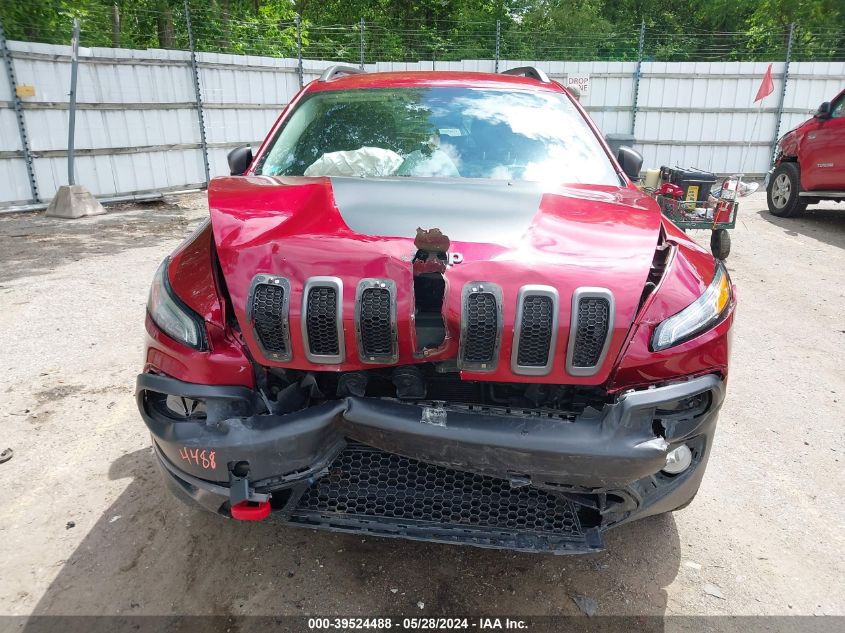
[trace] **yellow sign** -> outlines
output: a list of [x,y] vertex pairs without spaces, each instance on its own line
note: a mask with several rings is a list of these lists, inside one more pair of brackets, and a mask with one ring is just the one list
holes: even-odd
[[16,94],[18,98],[35,97],[35,87],[32,85],[27,85],[23,84],[16,87]]
[[688,201],[696,201],[698,198],[699,186],[695,185],[688,186],[686,197],[685,200]]

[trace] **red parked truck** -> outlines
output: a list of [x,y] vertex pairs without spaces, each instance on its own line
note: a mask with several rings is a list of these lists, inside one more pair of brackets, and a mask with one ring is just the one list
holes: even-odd
[[603,531],[632,520],[681,508],[692,500],[702,480],[725,392],[735,292],[724,266],[663,217],[655,201],[633,185],[642,157],[626,146],[614,157],[576,99],[533,67],[496,74],[434,72],[366,74],[352,68],[331,68],[293,98],[254,157],[247,147],[230,153],[231,176],[212,179],[208,190],[210,218],[160,265],[148,303],[146,361],[137,381],[137,402],[168,486],[180,496],[224,516],[248,521],[272,517],[294,525],[525,551],[568,553],[601,550]]
[[776,147],[774,168],[768,173],[765,184],[769,212],[780,217],[794,217],[801,214],[809,204],[816,204],[824,200],[845,201],[845,89],[831,101],[822,103],[813,117],[780,138]]

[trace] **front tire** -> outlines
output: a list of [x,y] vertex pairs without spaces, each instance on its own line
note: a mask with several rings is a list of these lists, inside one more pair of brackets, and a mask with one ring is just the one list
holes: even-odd
[[800,182],[800,173],[798,164],[793,162],[784,162],[777,167],[772,174],[767,191],[767,201],[769,212],[778,217],[790,218],[798,216],[806,209],[807,203],[800,198],[801,187]]

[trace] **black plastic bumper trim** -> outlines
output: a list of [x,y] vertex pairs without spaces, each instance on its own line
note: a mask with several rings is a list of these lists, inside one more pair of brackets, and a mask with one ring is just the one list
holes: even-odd
[[[240,387],[219,387],[189,384],[145,373],[138,378],[138,406],[160,449],[181,471],[203,480],[227,484],[229,475],[225,465],[236,460],[250,462],[250,480],[257,489],[314,475],[314,465],[327,463],[347,438],[390,452],[452,468],[506,479],[515,474],[528,477],[532,483],[569,484],[594,488],[621,487],[661,470],[670,446],[698,434],[711,435],[724,394],[724,382],[713,374],[666,386],[626,393],[602,411],[589,409],[572,420],[494,415],[382,399],[350,397],[331,401],[285,415],[244,415],[205,422],[176,422],[164,419],[147,410],[146,389],[195,398],[236,398],[248,402],[255,398],[253,391]],[[704,392],[712,394],[709,410],[683,427],[683,436],[656,437],[652,425],[655,409],[661,404]],[[211,470],[180,460],[179,451],[184,448],[215,450],[217,467]]]

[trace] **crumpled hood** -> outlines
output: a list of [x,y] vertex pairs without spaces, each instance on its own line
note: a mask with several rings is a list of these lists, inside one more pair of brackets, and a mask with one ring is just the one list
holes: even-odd
[[[502,342],[496,371],[469,375],[472,379],[597,385],[607,379],[635,314],[654,254],[661,223],[659,210],[651,198],[633,189],[605,187],[544,187],[538,184],[472,180],[319,178],[251,176],[215,178],[209,186],[209,205],[218,256],[232,302],[247,343],[259,363],[276,364],[262,357],[248,324],[246,310],[250,286],[255,275],[264,272],[290,281],[290,322],[292,359],[280,366],[322,370],[372,367],[359,363],[354,328],[355,290],[361,278],[382,278],[395,280],[400,364],[456,357],[460,326],[461,291],[466,282],[489,281],[502,287]],[[552,373],[539,379],[513,375],[509,370],[518,288],[531,284],[554,286],[560,294],[558,350],[566,350],[573,290],[584,286],[610,289],[615,299],[615,323],[608,355],[600,371],[592,377],[567,377],[561,353],[556,353]],[[451,239],[450,253],[459,253],[461,261],[445,270],[446,288],[443,310],[447,329],[447,344],[424,358],[415,353],[412,336],[414,307],[412,261],[416,228],[438,228]],[[303,287],[308,277],[333,276],[343,280],[343,315],[347,353],[345,362],[338,366],[316,365],[307,362],[298,336]]]

